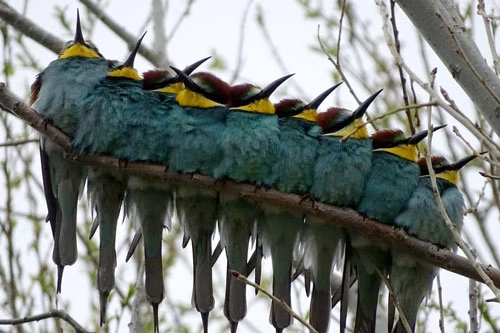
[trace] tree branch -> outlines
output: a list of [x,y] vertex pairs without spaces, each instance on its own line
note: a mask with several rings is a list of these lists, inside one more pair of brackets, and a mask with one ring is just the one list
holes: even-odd
[[31,322],[38,321],[50,318],[59,318],[65,321],[73,327],[77,333],[91,333],[84,328],[72,317],[66,312],[62,310],[53,310],[48,312],[39,314],[38,315],[28,316],[22,318],[8,319],[0,319],[0,325],[17,325]]
[[[64,48],[65,42],[59,38],[42,28],[34,22],[28,19],[19,13],[13,8],[8,5],[5,1],[0,0],[0,19],[10,25],[21,33],[53,52],[57,54]],[[131,50],[137,41],[137,37],[128,32],[114,21],[101,10],[96,4],[91,1],[85,0],[80,0],[83,4],[107,26],[111,30],[127,43]],[[152,64],[157,67],[161,67],[161,65],[167,63],[165,59],[146,45],[142,44],[138,52],[141,55]]]
[[[78,0],[87,7],[88,10],[94,14],[97,18],[120,38],[127,43],[129,49],[132,49],[136,43],[139,36],[134,35],[129,32],[115,21],[100,8],[98,4],[90,0]],[[166,64],[166,61],[160,53],[154,51],[150,48],[143,44],[142,44],[138,52],[141,55],[155,66],[158,67],[162,67],[162,65]]]
[[461,86],[495,131],[500,137],[500,80],[489,66],[485,60],[476,44],[467,32],[457,10],[449,0],[425,0],[421,1],[407,0],[396,0],[415,26],[447,67],[454,78]]
[[5,2],[0,0],[0,19],[14,28],[24,35],[57,54],[63,49],[64,45],[64,41],[63,41],[54,35],[38,26],[37,24],[19,13]]
[[[402,230],[368,219],[351,209],[344,209],[308,200],[299,195],[281,192],[249,184],[217,180],[211,177],[198,174],[184,174],[168,170],[165,166],[142,162],[124,162],[110,156],[82,154],[72,147],[70,138],[54,126],[49,123],[35,111],[17,99],[9,92],[4,83],[0,83],[0,109],[17,115],[36,130],[58,144],[66,154],[68,159],[72,161],[100,168],[110,172],[118,172],[162,182],[187,186],[204,187],[209,187],[218,191],[228,193],[252,200],[264,202],[297,211],[329,221],[336,226],[349,229],[395,249],[403,251],[434,265],[474,280],[484,283],[469,261],[465,258],[447,250],[409,236]],[[496,286],[500,287],[500,271],[490,265],[481,265]]]

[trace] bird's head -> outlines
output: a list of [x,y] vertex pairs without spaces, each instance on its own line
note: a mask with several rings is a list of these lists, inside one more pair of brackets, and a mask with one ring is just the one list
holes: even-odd
[[[184,84],[179,76],[172,73],[171,71],[163,69],[155,69],[143,73],[144,80],[143,81],[143,89],[148,90],[154,90],[159,92],[174,93],[176,94],[185,88]],[[207,57],[190,65],[183,69],[183,72],[187,75],[189,75],[204,62],[212,57]]]
[[203,72],[199,72],[189,76],[183,71],[171,66],[184,85],[184,89],[177,94],[176,99],[179,104],[183,106],[187,106],[203,108],[222,106],[228,103],[230,94],[230,87],[227,83],[211,73]]
[[89,41],[85,41],[83,37],[80,21],[79,12],[77,9],[77,19],[75,35],[74,40],[67,42],[65,46],[58,56],[58,59],[65,59],[73,57],[96,58],[104,58],[95,46]]
[[[436,175],[436,178],[443,179],[457,186],[459,179],[459,170],[469,163],[475,159],[479,155],[471,155],[467,156],[454,163],[449,163],[447,159],[442,156],[432,156],[431,159],[432,168],[433,168]],[[418,161],[422,176],[426,176],[429,175],[429,171],[427,163],[425,158],[420,158]],[[480,155],[486,154],[488,152],[481,152]]]
[[125,78],[137,81],[141,81],[142,79],[138,72],[134,68],[134,61],[142,41],[146,33],[146,31],[139,39],[127,58],[124,63],[120,65],[108,73],[108,77]]
[[368,132],[365,126],[361,126],[363,121],[361,119],[370,105],[380,93],[381,89],[367,99],[353,112],[346,109],[335,107],[331,107],[326,112],[318,114],[318,124],[322,127],[323,131],[326,135],[337,136],[344,136],[349,134],[357,128],[356,132],[351,137],[359,139],[368,138]]
[[275,106],[270,102],[269,97],[279,86],[294,74],[289,74],[274,81],[264,88],[261,89],[254,85],[246,83],[232,86],[230,92],[230,105],[231,109],[252,112],[267,114],[275,114]]
[[[409,137],[405,137],[404,133],[400,130],[383,130],[375,133],[371,136],[372,140],[373,148],[376,151],[384,151],[414,162],[417,162],[418,156],[418,152],[417,145],[429,134],[428,130],[424,130]],[[442,126],[432,127],[432,133],[442,128],[446,127],[446,125],[440,125]]]

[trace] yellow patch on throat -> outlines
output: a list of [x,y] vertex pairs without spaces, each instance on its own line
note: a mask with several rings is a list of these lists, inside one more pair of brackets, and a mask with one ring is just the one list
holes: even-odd
[[436,175],[436,178],[444,179],[444,180],[448,181],[454,185],[457,186],[458,182],[460,177],[458,172],[454,170],[449,170],[444,172],[443,172]]
[[239,110],[243,111],[260,113],[267,114],[275,114],[275,110],[274,106],[270,101],[269,99],[265,98],[266,99],[261,99],[251,103],[250,104],[238,107],[230,108],[234,110]]
[[68,48],[62,51],[58,58],[61,59],[66,59],[72,57],[98,58],[102,58],[102,56],[96,51],[89,47],[79,43],[75,43],[77,44],[74,44]]
[[294,116],[293,117],[302,119],[316,123],[317,121],[317,113],[316,109],[306,109],[299,114]]
[[224,105],[219,103],[218,103],[207,98],[200,94],[187,89],[183,89],[183,90],[177,93],[176,100],[181,106],[193,107],[204,108],[219,107]]
[[[336,132],[327,134],[325,135],[332,136],[343,137],[348,135],[352,138],[359,139],[365,139],[369,137],[368,132],[365,125],[361,127],[362,123],[364,122],[360,119],[355,119],[352,123],[340,130]],[[352,134],[351,136],[350,134],[355,130],[357,131]],[[356,128],[359,127],[359,129]]]
[[418,151],[416,147],[417,146],[406,144],[402,144],[395,147],[389,148],[381,148],[374,150],[377,151],[384,151],[395,155],[408,160],[411,161],[416,162],[418,157]]
[[108,73],[108,77],[112,77],[127,78],[138,81],[142,80],[142,79],[135,69],[134,69],[130,67],[123,67],[114,70]]
[[183,83],[181,82],[176,82],[178,83],[174,83],[162,88],[154,90],[156,92],[160,92],[177,94],[181,92],[185,88]]

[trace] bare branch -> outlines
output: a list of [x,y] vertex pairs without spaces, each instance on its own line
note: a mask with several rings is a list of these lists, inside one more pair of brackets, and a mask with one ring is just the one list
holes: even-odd
[[[391,247],[413,255],[431,264],[480,282],[484,281],[468,260],[447,250],[409,236],[403,231],[363,217],[357,212],[351,209],[339,208],[316,202],[305,200],[299,195],[281,192],[249,184],[230,181],[220,181],[208,176],[197,174],[184,174],[168,170],[162,165],[140,162],[132,162],[126,163],[110,156],[81,154],[71,146],[70,138],[54,126],[48,123],[35,111],[14,97],[7,89],[4,83],[0,83],[0,109],[16,114],[30,126],[60,146],[69,160],[99,168],[111,172],[122,172],[126,174],[146,178],[157,181],[196,187],[209,187],[215,190],[228,193],[252,200],[260,201],[298,211],[329,221],[337,226],[349,229],[375,241],[381,242]],[[500,286],[500,271],[490,265],[480,266],[487,276],[496,286]]]
[[498,115],[500,111],[500,80],[486,62],[475,42],[466,31],[464,24],[457,10],[449,0],[426,0],[422,1],[406,0],[396,0],[397,2],[443,62],[455,79],[461,86],[498,135],[500,135],[500,119]]
[[20,32],[53,52],[57,54],[63,49],[64,45],[64,41],[63,41],[54,35],[38,26],[36,23],[23,16],[5,2],[0,0],[0,19]]
[[284,309],[292,316],[308,329],[310,333],[318,333],[318,331],[311,326],[308,322],[303,319],[296,313],[293,310],[285,301],[278,298],[273,295],[263,288],[258,284],[248,280],[245,276],[234,270],[230,270],[231,274],[243,283],[244,283],[252,287],[261,292],[266,296],[278,304]]
[[36,315],[23,317],[24,318],[6,319],[0,319],[0,325],[18,325],[31,322],[43,320],[50,318],[59,318],[65,321],[69,324],[74,328],[76,332],[81,333],[91,333],[84,328],[72,317],[66,312],[62,310],[53,310],[48,312]]
[[0,147],[10,147],[27,144],[28,143],[37,143],[40,141],[37,139],[28,139],[24,140],[16,141],[4,143],[0,143]]
[[[99,5],[90,0],[78,0],[82,3],[88,8],[88,10],[98,17],[107,27],[123,40],[126,42],[131,50],[136,43],[138,38],[139,37],[129,32],[123,27],[116,22],[101,9]],[[150,48],[143,44],[142,44],[140,48],[138,53],[141,55],[155,66],[160,68],[165,61],[160,54],[154,51]]]

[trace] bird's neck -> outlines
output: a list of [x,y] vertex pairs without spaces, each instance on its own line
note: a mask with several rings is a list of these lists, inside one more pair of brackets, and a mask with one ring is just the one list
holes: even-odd
[[77,43],[63,51],[61,53],[58,58],[61,59],[65,59],[73,57],[95,58],[102,58],[100,54],[94,50],[93,49],[81,44]]
[[314,109],[307,109],[300,113],[300,114],[293,116],[295,118],[303,119],[308,121],[316,123],[317,121],[317,111]]
[[249,112],[253,112],[265,114],[275,114],[275,110],[274,105],[268,100],[270,99],[261,99],[244,106],[236,107],[231,108],[231,109]]
[[368,132],[366,128],[366,126],[362,126],[364,122],[360,119],[355,119],[352,123],[340,130],[336,132],[327,134],[326,135],[339,137],[343,137],[349,135],[354,131],[356,131],[349,137],[356,139],[365,139],[369,137]]
[[418,152],[416,146],[412,145],[404,144],[389,148],[382,148],[374,150],[376,151],[381,151],[389,153],[397,156],[404,159],[414,162],[416,162],[418,157]]
[[182,82],[178,82],[176,83],[170,84],[165,87],[158,89],[154,90],[155,92],[170,93],[177,94],[184,90],[184,85]]
[[108,77],[126,78],[131,79],[137,81],[141,81],[142,79],[135,69],[134,69],[130,67],[125,67],[121,68],[118,68],[108,73]]
[[184,89],[177,93],[176,100],[181,106],[190,107],[207,108],[224,106],[222,104],[218,103],[207,98],[200,94],[187,89]]
[[450,171],[447,171],[437,174],[436,177],[437,178],[445,180],[451,183],[456,186],[459,180],[459,174],[457,171],[453,170],[448,170]]

